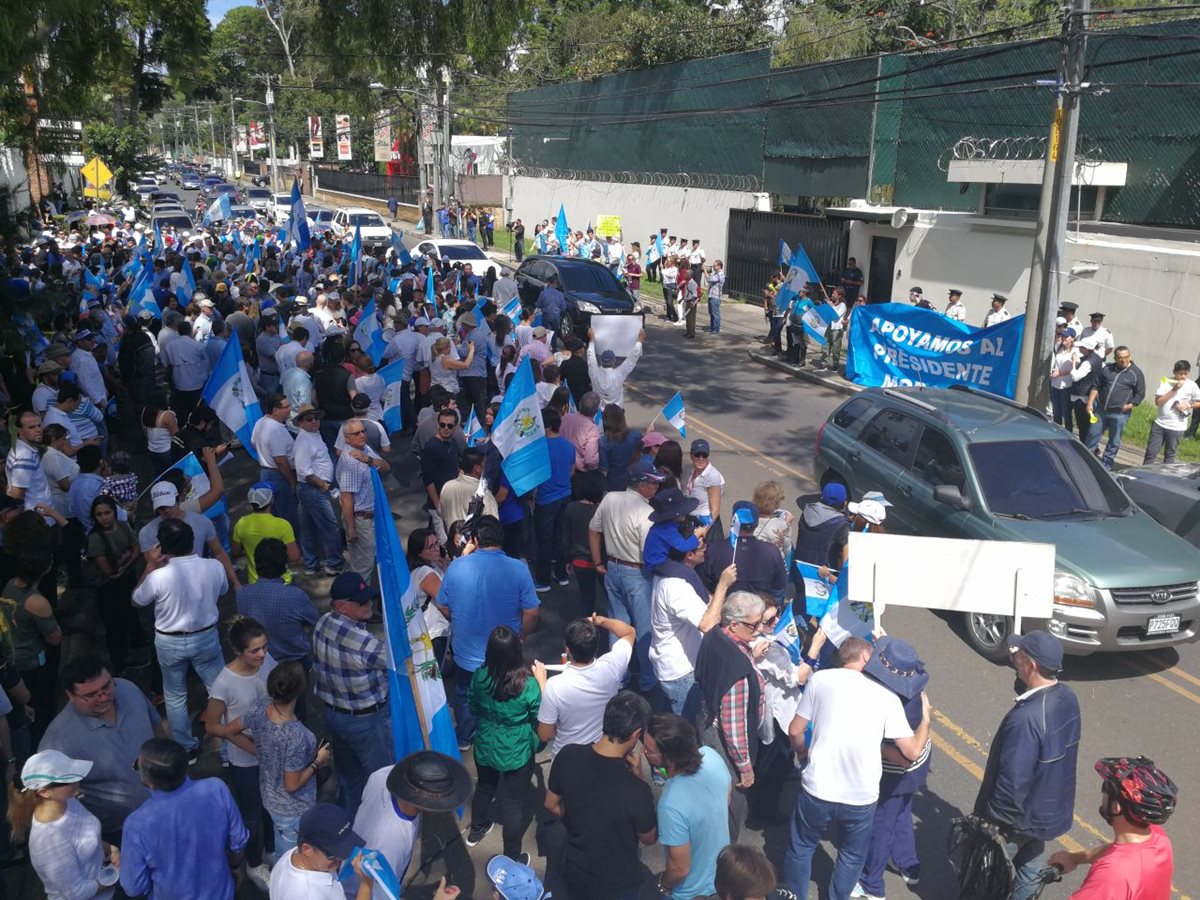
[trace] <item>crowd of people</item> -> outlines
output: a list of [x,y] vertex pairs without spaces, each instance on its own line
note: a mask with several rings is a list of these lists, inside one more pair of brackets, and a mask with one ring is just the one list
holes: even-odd
[[[641,358],[645,333],[625,360],[554,327],[555,287],[513,321],[501,312],[517,294],[511,278],[380,251],[353,262],[348,245],[321,234],[303,251],[246,222],[184,235],[114,227],[69,233],[50,227],[4,256],[8,290],[45,303],[44,320],[18,319],[26,348],[3,382],[14,426],[0,507],[3,553],[0,752],[7,762],[9,821],[50,897],[129,896],[231,898],[243,877],[278,899],[385,896],[382,879],[410,874],[422,817],[470,810],[462,828],[466,848],[476,848],[499,820],[502,851],[485,866],[495,897],[635,898],[655,877],[660,894],[678,899],[808,897],[814,851],[827,832],[839,850],[828,896],[879,898],[890,865],[912,886],[921,877],[911,805],[931,766],[929,677],[915,647],[875,626],[855,635],[834,627],[791,563],[808,561],[831,591],[846,570],[850,529],[882,531],[888,503],[881,495],[852,500],[836,482],[791,514],[781,482],[760,482],[749,498],[732,497],[707,442],[634,426],[624,406],[624,383]],[[972,860],[1006,847],[1017,898],[1032,896],[1044,863],[1044,844],[1071,827],[1080,717],[1056,637],[1040,632],[1011,639],[1021,693],[1001,724],[972,819],[993,833],[966,846]],[[389,510],[376,510],[375,474],[402,490],[419,487],[423,518],[405,537],[410,585],[452,707],[460,760],[430,750],[393,758],[388,652],[381,638],[375,527],[396,528]],[[1151,762],[1103,760],[1104,817],[1115,829],[1112,845],[1055,858],[1062,869],[1092,865],[1080,896],[1169,896],[1171,845],[1160,827],[1174,807],[1175,787]],[[491,435],[507,387],[526,359],[535,382],[550,463],[546,481],[518,496]],[[202,397],[228,341],[239,342],[262,412],[249,441],[258,465],[249,477],[225,476],[221,463],[242,444]],[[525,640],[540,627],[543,601],[566,619],[561,662],[532,661]],[[669,279],[671,259],[699,284],[706,260],[697,240],[692,252],[662,255],[645,277]],[[774,824],[790,833],[778,867],[739,837]],[[381,364],[403,360],[399,423],[385,418]],[[378,359],[356,338],[372,300],[387,347]],[[149,294],[130,296],[138,266],[150,267]],[[639,847],[657,845],[662,864],[643,865]],[[200,760],[220,766],[220,777],[198,777]],[[524,849],[536,820],[537,853]]]

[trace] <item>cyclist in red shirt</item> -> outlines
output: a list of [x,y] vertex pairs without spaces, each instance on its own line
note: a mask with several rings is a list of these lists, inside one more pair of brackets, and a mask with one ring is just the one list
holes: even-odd
[[1177,786],[1146,757],[1100,759],[1095,767],[1102,779],[1102,797],[1099,813],[1114,830],[1113,843],[1078,852],[1058,851],[1047,861],[1069,873],[1082,863],[1092,867],[1080,889],[1072,895],[1073,900],[1170,900],[1173,869],[1172,844],[1161,826],[1174,811],[1177,795]]

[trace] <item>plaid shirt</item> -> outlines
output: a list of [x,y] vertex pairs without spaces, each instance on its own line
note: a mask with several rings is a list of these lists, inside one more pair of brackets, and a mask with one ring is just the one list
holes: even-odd
[[[350,456],[348,447],[338,458],[336,473],[338,487],[344,493],[353,494],[353,512],[368,512],[374,510],[374,492],[370,473],[372,467]],[[374,459],[380,458],[370,447],[364,447],[362,452]]]
[[[725,745],[730,759],[741,777],[749,774],[753,768],[750,756],[750,746],[747,722],[747,711],[750,695],[749,685],[746,678],[740,678],[721,699],[717,724],[725,738]],[[764,716],[764,680],[755,665],[754,673],[759,683],[758,721]],[[754,663],[750,650],[743,642],[730,635],[731,640]]]
[[363,626],[335,612],[328,612],[319,619],[313,632],[314,660],[314,690],[326,705],[342,710],[358,710],[386,702],[388,695],[386,651],[384,645]]

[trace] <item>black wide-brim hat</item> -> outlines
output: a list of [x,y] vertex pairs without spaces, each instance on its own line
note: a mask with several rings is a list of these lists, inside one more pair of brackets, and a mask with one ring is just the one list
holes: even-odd
[[434,751],[419,751],[406,757],[393,767],[387,778],[386,785],[389,792],[395,797],[424,811],[439,812],[454,810],[465,802],[470,793],[472,784],[471,776],[462,763],[447,755]]
[[650,521],[656,523],[674,520],[690,514],[698,507],[700,501],[695,498],[686,496],[678,488],[670,488],[664,491],[660,491],[649,501],[654,511],[649,516]]
[[917,697],[928,684],[929,676],[915,649],[904,640],[885,635],[876,642],[871,656],[864,668],[864,672],[906,700]]

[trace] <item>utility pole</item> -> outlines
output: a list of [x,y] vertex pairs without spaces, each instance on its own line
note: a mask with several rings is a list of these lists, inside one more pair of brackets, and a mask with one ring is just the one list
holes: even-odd
[[237,132],[234,93],[232,89],[230,91],[230,103],[231,127],[229,144],[230,162],[230,178],[236,182],[238,173],[236,144],[237,142]]
[[1070,206],[1070,196],[1074,179],[1080,100],[1082,93],[1088,19],[1090,0],[1072,0],[1070,9],[1064,11],[1055,103],[1044,171],[1037,226],[1031,262],[1016,398],[1039,411],[1047,406],[1049,397],[1048,375],[1052,358],[1056,315],[1061,302],[1062,266]]
[[449,168],[450,156],[451,130],[450,83],[449,68],[443,67],[441,71],[444,84],[444,91],[442,99],[442,119],[443,131],[441,151],[439,155],[439,180],[444,180],[447,185],[446,193],[453,189],[453,178]]
[[270,161],[271,191],[279,192],[277,165],[276,140],[273,111],[275,97],[271,86],[271,76],[266,74],[266,90],[265,99],[268,112]]
[[203,149],[198,110],[198,105],[193,105],[192,108],[194,118],[194,122],[196,134],[196,149],[199,154],[203,154]]

